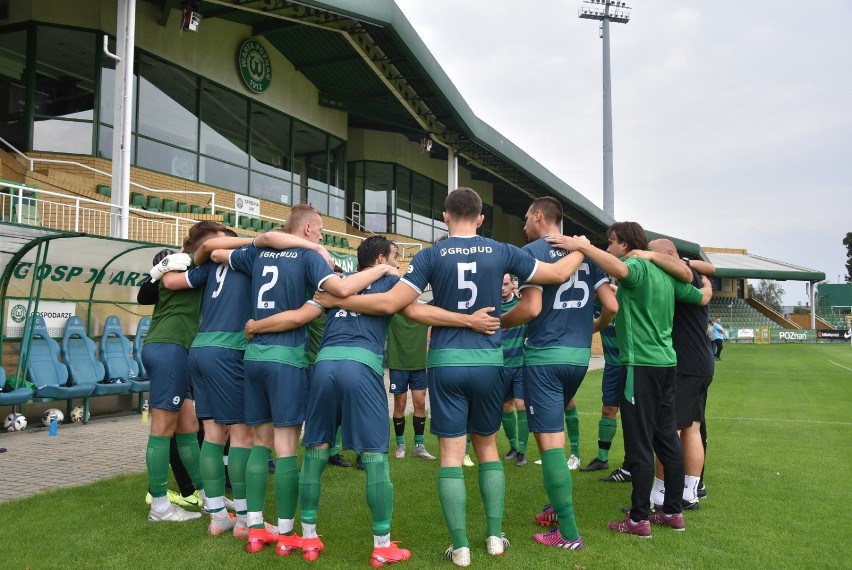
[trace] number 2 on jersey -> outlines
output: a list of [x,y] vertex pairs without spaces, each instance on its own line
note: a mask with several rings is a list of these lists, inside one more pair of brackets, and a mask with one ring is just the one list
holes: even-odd
[[261,285],[258,291],[257,308],[260,309],[275,309],[275,300],[270,300],[268,301],[264,300],[264,294],[276,285],[278,277],[278,268],[275,266],[264,266],[262,273],[263,278],[269,274],[272,276],[270,281]]

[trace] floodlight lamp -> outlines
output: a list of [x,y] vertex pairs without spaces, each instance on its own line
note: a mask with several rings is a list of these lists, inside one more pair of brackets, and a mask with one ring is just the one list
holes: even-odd
[[199,4],[198,0],[182,0],[181,5],[182,13],[181,26],[180,24],[181,31],[189,31],[196,32],[200,24],[201,16],[198,5]]
[[181,24],[181,31],[189,31],[196,32],[198,29],[200,23],[201,15],[197,12],[185,10],[183,13]]

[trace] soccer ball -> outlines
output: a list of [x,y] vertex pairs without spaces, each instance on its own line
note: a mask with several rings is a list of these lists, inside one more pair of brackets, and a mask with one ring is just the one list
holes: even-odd
[[64,420],[64,415],[62,411],[56,408],[51,408],[44,411],[42,415],[42,422],[45,427],[50,427],[51,417],[55,415],[57,424],[61,424]]
[[26,428],[27,424],[27,418],[21,414],[17,413],[10,413],[5,419],[3,425],[4,429],[9,432],[20,431]]
[[70,414],[70,418],[71,422],[76,423],[83,421],[84,417],[84,406],[77,406],[72,409]]

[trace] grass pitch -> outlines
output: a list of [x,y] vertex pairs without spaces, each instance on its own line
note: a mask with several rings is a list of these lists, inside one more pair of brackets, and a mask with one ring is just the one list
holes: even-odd
[[[530,464],[522,469],[506,463],[507,490],[504,529],[513,544],[502,559],[491,559],[484,550],[484,522],[475,467],[465,469],[468,492],[468,528],[472,546],[472,568],[589,568],[838,568],[852,565],[852,519],[848,517],[849,475],[852,471],[852,349],[847,345],[727,345],[717,366],[707,405],[709,444],[706,480],[708,495],[697,512],[688,512],[686,533],[656,527],[650,541],[609,532],[604,524],[622,517],[620,508],[629,503],[630,484],[598,482],[606,472],[574,473],[575,514],[586,546],[580,553],[550,549],[533,543],[529,536],[538,530],[532,518],[546,501],[535,444],[530,442]],[[296,568],[308,565],[299,555],[279,559],[270,547],[259,554],[246,555],[242,544],[229,537],[206,536],[206,519],[185,523],[147,523],[146,475],[133,474],[78,488],[50,492],[0,506],[0,568],[270,568]],[[400,569],[453,568],[442,554],[450,542],[436,495],[437,463],[409,457],[403,460],[389,459],[396,492],[393,537],[414,554]],[[325,470],[318,528],[327,544],[315,568],[367,568],[372,546],[369,515],[364,496],[365,474],[356,470],[330,467]],[[588,374],[576,399],[581,415],[581,459],[584,465],[596,454],[601,371]],[[624,454],[619,431],[610,456],[611,469],[617,467]],[[276,510],[270,491],[266,511],[269,521]],[[430,436],[426,444],[435,452],[438,442]],[[501,436],[501,454],[509,446]],[[406,434],[411,449],[410,422]]]

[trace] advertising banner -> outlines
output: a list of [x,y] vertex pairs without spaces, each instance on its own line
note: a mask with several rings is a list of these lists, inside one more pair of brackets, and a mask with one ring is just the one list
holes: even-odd
[[828,340],[849,341],[850,337],[852,337],[852,328],[849,331],[833,329],[817,329],[817,338],[821,340]]
[[736,338],[739,340],[753,340],[755,335],[754,334],[754,329],[738,329],[736,332]]
[[237,194],[235,197],[235,208],[239,217],[251,217],[256,218],[260,216],[260,199]]
[[773,342],[816,342],[817,338],[817,331],[813,329],[797,329],[793,330],[789,329],[781,329],[773,331]]
[[[67,319],[75,315],[76,303],[59,301],[42,301],[34,306],[35,312],[43,317],[49,334],[53,337],[60,337],[63,333]],[[27,318],[27,300],[8,300],[7,305],[5,336],[10,337],[22,337]]]
[[357,256],[349,254],[345,254],[332,251],[329,251],[329,253],[337,265],[343,269],[345,274],[357,272]]

